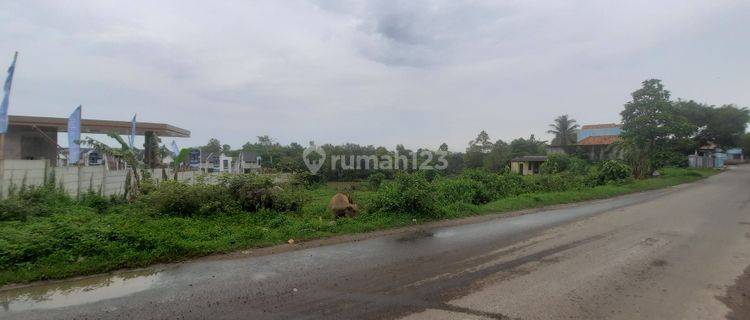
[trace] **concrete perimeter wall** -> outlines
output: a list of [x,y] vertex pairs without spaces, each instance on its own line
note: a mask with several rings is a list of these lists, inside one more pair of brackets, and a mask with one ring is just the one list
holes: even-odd
[[[56,186],[62,186],[67,193],[74,197],[92,190],[106,196],[124,193],[127,170],[107,170],[105,166],[76,167],[72,166],[62,167],[50,167],[48,160],[0,160],[0,197],[6,198],[11,188],[19,189],[23,186],[38,186],[53,179]],[[217,183],[220,173],[204,173],[197,171],[188,171],[186,172],[178,172],[178,180],[193,183],[202,179],[207,183]],[[152,179],[158,182],[162,180],[162,169],[150,170]],[[288,181],[288,176],[274,176],[274,181],[278,183]],[[166,169],[168,179],[173,179],[174,175],[171,169]]]

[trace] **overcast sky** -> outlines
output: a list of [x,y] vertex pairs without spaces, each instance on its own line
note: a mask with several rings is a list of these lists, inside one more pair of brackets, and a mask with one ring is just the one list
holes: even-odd
[[0,68],[6,69],[15,50],[20,53],[11,99],[10,115],[66,116],[82,103],[84,118],[127,120],[136,112],[141,121],[164,122],[191,130],[191,139],[177,139],[181,146],[204,144],[212,136],[236,148],[266,133],[280,142],[356,143],[388,146],[432,147],[446,141],[453,150],[460,150],[483,129],[494,139],[508,140],[533,133],[548,140],[547,126],[557,115],[568,114],[582,124],[620,121],[619,113],[632,92],[647,78],[661,78],[674,96],[716,104],[732,103],[750,107],[750,1],[731,1],[401,1],[60,1],[0,0]]

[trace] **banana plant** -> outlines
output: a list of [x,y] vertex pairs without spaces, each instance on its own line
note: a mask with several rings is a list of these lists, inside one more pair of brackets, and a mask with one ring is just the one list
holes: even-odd
[[[119,134],[113,133],[109,133],[106,135],[115,140],[119,143],[120,148],[113,148],[102,142],[90,137],[86,137],[81,143],[92,148],[101,154],[111,156],[123,160],[129,166],[128,176],[125,180],[130,180],[129,178],[131,174],[135,183],[129,190],[129,199],[134,199],[138,194],[141,188],[141,180],[137,170],[139,165],[135,152],[123,138]],[[130,186],[126,186],[127,191]]]

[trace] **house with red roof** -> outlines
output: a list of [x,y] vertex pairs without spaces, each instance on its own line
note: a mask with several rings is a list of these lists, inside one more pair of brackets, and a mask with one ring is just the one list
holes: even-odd
[[618,158],[621,158],[621,152],[612,147],[613,144],[620,141],[621,125],[612,123],[607,124],[600,124],[582,125],[578,134],[577,145],[577,149],[586,153],[590,160],[594,161]]

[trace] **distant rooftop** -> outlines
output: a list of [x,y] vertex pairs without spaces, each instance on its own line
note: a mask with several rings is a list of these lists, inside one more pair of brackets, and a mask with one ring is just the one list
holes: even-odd
[[614,143],[620,140],[620,135],[606,135],[604,136],[589,136],[577,142],[578,145],[609,145]]
[[[125,121],[99,120],[91,119],[81,119],[81,133],[103,134],[112,133],[127,135],[125,134],[130,134],[131,126],[131,121]],[[27,116],[9,115],[9,126],[25,126],[50,127],[54,128],[59,132],[67,132],[67,118]],[[185,129],[162,123],[136,122],[136,135],[143,135],[149,131],[153,132],[160,137],[176,137],[185,138],[190,137],[190,131]]]
[[[621,125],[613,123],[608,123],[606,124],[591,124],[583,125],[579,131],[577,135],[577,145],[583,145],[610,144],[611,143],[598,143],[606,140],[596,139],[592,142],[586,142],[586,140],[592,137],[604,137],[619,136],[621,133]],[[612,138],[605,138],[608,139]]]
[[607,124],[595,124],[585,125],[581,126],[581,130],[597,129],[614,128],[621,128],[621,124],[609,123]]

